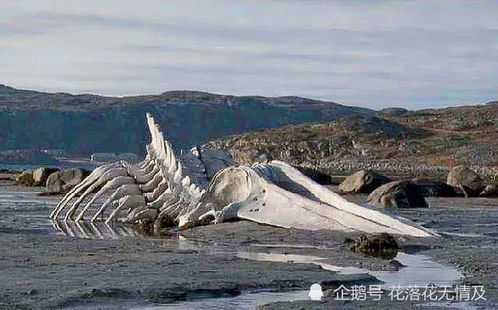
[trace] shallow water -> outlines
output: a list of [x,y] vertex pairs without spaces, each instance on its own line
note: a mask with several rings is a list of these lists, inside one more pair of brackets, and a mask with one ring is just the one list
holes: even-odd
[[238,296],[229,298],[218,298],[204,299],[192,301],[179,302],[174,304],[152,305],[137,307],[133,307],[130,309],[138,310],[155,309],[153,310],[172,309],[182,310],[203,309],[229,309],[252,310],[256,308],[257,306],[274,302],[283,301],[291,301],[304,300],[308,299],[308,290],[295,290],[297,291],[281,292],[260,292],[244,293]]
[[347,267],[337,266],[327,262],[325,258],[315,256],[288,254],[245,252],[238,252],[237,256],[243,258],[262,261],[302,263],[310,263],[318,265],[324,269],[344,274],[355,274],[368,273],[374,276],[383,282],[383,288],[388,289],[395,287],[407,287],[412,285],[423,286],[431,283],[440,286],[450,286],[454,284],[464,276],[456,268],[443,265],[433,261],[427,256],[419,254],[408,254],[399,252],[395,259],[402,264],[406,266],[398,271],[372,271],[365,269],[354,267]]

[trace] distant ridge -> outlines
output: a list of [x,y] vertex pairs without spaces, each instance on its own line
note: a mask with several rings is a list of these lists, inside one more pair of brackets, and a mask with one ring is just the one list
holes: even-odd
[[334,107],[346,109],[362,114],[369,114],[374,111],[364,108],[340,105],[339,103],[310,99],[296,96],[265,97],[263,96],[240,96],[217,94],[207,92],[187,90],[179,90],[167,91],[157,95],[142,95],[119,97],[113,97],[89,94],[72,94],[61,92],[51,93],[19,89],[0,84],[0,108],[21,109],[44,109],[48,108],[55,109],[94,109],[119,105],[152,103],[159,104],[190,104],[213,105],[226,105],[230,106],[243,104],[247,100],[264,104],[272,104],[293,106],[310,105],[320,105],[326,107]]
[[72,154],[87,154],[95,152],[126,152],[143,153],[142,146],[148,139],[144,121],[144,113],[152,112],[165,133],[177,147],[186,147],[206,142],[212,139],[259,129],[275,128],[287,125],[314,122],[325,122],[349,116],[362,116],[375,115],[375,111],[369,109],[342,105],[334,102],[321,101],[292,96],[274,97],[221,95],[204,92],[183,90],[169,91],[156,95],[147,95],[120,97],[111,97],[88,94],[49,93],[29,90],[16,89],[5,85],[0,86],[0,151],[12,149],[61,149]]

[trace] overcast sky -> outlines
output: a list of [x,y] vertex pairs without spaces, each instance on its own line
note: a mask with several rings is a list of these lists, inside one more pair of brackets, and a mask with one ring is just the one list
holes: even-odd
[[200,0],[157,1],[149,0],[120,1],[86,0],[57,1],[39,0],[0,0],[0,82],[14,87],[50,91],[112,95],[154,94],[177,89],[199,90],[236,95],[296,95],[373,108],[400,106],[415,109],[419,108],[482,103],[498,98],[498,1],[460,0],[420,0],[408,1],[380,0],[344,1],[280,0],[276,1]]

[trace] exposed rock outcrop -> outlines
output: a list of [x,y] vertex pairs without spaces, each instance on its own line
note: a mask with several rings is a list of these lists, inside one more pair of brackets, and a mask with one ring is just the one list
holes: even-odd
[[452,169],[448,175],[446,183],[454,187],[460,192],[467,197],[473,196],[477,196],[485,187],[482,179],[480,175],[466,166],[457,166]]
[[33,171],[33,178],[34,186],[44,186],[46,185],[46,181],[51,174],[60,170],[58,168],[48,167],[39,167]]
[[391,181],[388,177],[382,175],[370,170],[361,170],[347,177],[339,186],[339,191],[342,193],[370,193],[379,187]]
[[52,173],[48,178],[46,182],[46,192],[53,193],[66,193],[82,181],[85,177],[89,175],[89,171],[82,169],[67,169]]
[[421,189],[418,185],[410,181],[395,181],[383,185],[378,188],[369,195],[368,200],[374,205],[378,207],[397,208],[427,208],[428,206]]
[[453,187],[443,182],[439,181],[424,179],[419,178],[415,178],[410,181],[419,186],[422,192],[425,197],[452,197],[457,196],[457,193]]

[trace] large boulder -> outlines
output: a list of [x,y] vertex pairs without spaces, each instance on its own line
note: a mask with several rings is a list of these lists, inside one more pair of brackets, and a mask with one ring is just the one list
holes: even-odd
[[452,197],[457,196],[457,193],[453,187],[445,183],[440,181],[431,180],[425,179],[415,178],[411,180],[411,181],[419,186],[422,192],[425,197]]
[[53,193],[65,193],[67,192],[83,180],[87,176],[89,175],[89,171],[82,169],[75,169],[67,169],[52,173],[48,178],[46,182],[46,192]]
[[39,167],[33,171],[33,176],[34,186],[45,186],[47,178],[53,173],[59,171],[59,169],[58,168],[48,167]]
[[483,190],[485,186],[482,179],[479,174],[478,174],[469,168],[465,166],[457,166],[452,169],[448,175],[447,180],[447,184],[452,186],[467,197],[472,196],[476,196]]
[[370,170],[361,170],[347,177],[339,186],[339,191],[342,193],[370,193],[380,186],[387,183],[391,181],[388,177],[382,175]]
[[418,185],[410,181],[395,181],[383,185],[378,188],[369,195],[368,200],[374,205],[378,207],[397,208],[427,208],[428,206],[421,189]]
[[33,172],[31,171],[25,170],[27,171],[23,171],[16,179],[16,180],[20,185],[29,186],[33,186],[34,182],[33,176]]

